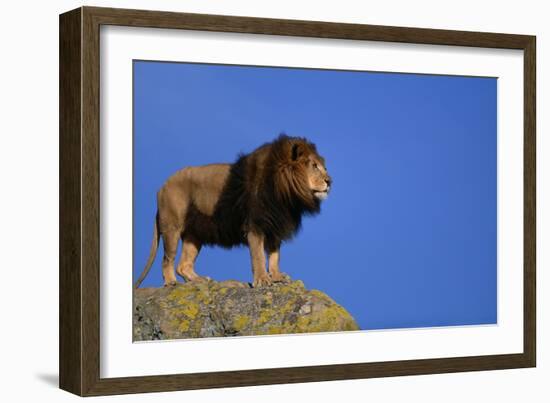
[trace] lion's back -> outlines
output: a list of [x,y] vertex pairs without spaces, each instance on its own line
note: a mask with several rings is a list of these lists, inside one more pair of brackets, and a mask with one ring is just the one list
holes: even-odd
[[217,201],[222,191],[230,171],[231,164],[218,163],[199,166],[192,166],[183,168],[175,173],[167,180],[159,191],[159,204],[175,202],[177,200],[183,205],[179,207],[186,210],[190,203],[201,212],[208,215],[212,215]]

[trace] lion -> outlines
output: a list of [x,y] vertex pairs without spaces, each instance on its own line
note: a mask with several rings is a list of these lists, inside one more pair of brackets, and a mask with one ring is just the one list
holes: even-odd
[[[216,245],[226,248],[247,245],[250,253],[254,287],[268,286],[275,282],[285,281],[289,277],[279,269],[280,249],[282,242],[290,240],[300,229],[303,215],[319,214],[321,202],[327,198],[332,182],[325,166],[325,160],[317,153],[316,146],[304,138],[281,134],[278,138],[259,147],[250,154],[240,154],[234,164],[220,163],[184,168],[178,171],[168,179],[157,193],[157,210],[149,258],[134,287],[138,288],[148,273],[155,258],[161,236],[164,248],[162,271],[165,287],[177,284],[176,273],[187,282],[202,281],[208,279],[198,275],[194,269],[195,261],[203,245]],[[174,272],[174,266],[177,248],[180,238],[183,243],[181,258]],[[268,257],[268,273],[265,252]]]

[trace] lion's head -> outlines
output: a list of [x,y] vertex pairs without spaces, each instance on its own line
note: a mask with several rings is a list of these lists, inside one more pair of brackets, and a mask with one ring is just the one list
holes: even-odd
[[332,180],[326,169],[324,158],[319,155],[314,144],[303,138],[282,135],[269,145],[269,151],[267,175],[273,176],[274,194],[279,200],[292,205],[300,204],[306,212],[317,212],[321,201],[327,198]]

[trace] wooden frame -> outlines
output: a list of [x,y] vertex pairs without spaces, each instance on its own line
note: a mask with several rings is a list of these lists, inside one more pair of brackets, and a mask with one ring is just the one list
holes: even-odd
[[[83,7],[60,15],[60,302],[60,388],[82,396],[303,382],[515,368],[536,366],[536,294],[535,281],[536,235],[535,108],[536,42],[533,36],[317,22],[101,8]],[[524,50],[524,350],[522,354],[513,354],[334,365],[118,378],[100,378],[99,345],[100,322],[99,313],[99,192],[100,188],[99,153],[99,29],[102,24],[130,26],[345,39],[515,49]]]

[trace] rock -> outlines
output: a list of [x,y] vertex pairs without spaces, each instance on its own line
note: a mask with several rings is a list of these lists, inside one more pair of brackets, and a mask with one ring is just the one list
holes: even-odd
[[201,282],[180,283],[173,287],[159,288],[146,288],[134,290],[133,341],[187,338],[282,334],[359,330],[358,326],[349,313],[325,294],[317,290],[306,290],[302,281],[292,281],[262,288],[251,288],[249,284],[232,280],[221,282],[209,281]]

